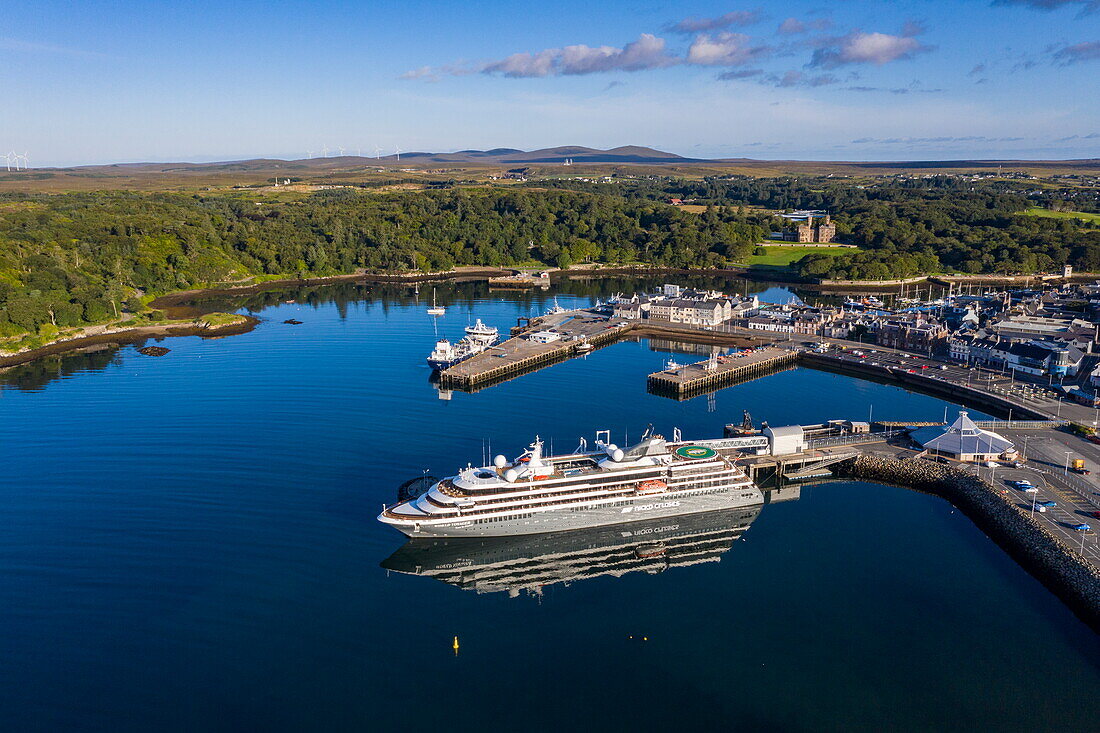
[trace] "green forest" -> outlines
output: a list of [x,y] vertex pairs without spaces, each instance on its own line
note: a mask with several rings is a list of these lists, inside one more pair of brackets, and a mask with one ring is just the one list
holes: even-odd
[[682,267],[716,267],[744,257],[766,235],[769,216],[739,214],[734,207],[716,207],[700,216],[654,202],[562,191],[537,191],[484,188],[375,194],[349,189],[322,191],[300,200],[265,200],[236,195],[143,194],[120,192],[29,196],[0,195],[0,336],[48,332],[140,312],[150,296],[258,276],[327,276],[364,270],[381,272],[444,271],[458,265],[512,265],[537,261],[565,267],[584,262],[643,262]]
[[[775,178],[725,177],[695,181],[673,180],[635,180],[614,184],[626,198],[638,200],[666,200],[671,196],[703,204],[753,206],[770,210],[819,209],[831,212],[836,218],[840,240],[860,246],[860,250],[840,256],[808,255],[794,266],[800,276],[809,279],[889,279],[941,272],[980,273],[1026,273],[1049,272],[1071,263],[1078,271],[1100,272],[1100,226],[1079,219],[1047,218],[1026,215],[1036,203],[1032,181],[999,181],[977,182],[961,177],[944,175],[918,178],[878,179],[866,184],[835,178]],[[1064,196],[1073,196],[1077,206],[1089,211],[1100,203],[1100,190],[1093,188],[1054,188],[1045,189],[1038,201],[1054,205]],[[557,186],[594,191],[607,190],[608,185],[559,180]]]
[[[473,187],[381,193],[352,188],[320,191],[297,198],[238,193],[209,194],[112,192],[0,196],[0,338],[36,334],[47,337],[62,329],[127,317],[145,311],[151,297],[174,291],[261,278],[323,276],[358,272],[438,272],[460,265],[508,266],[541,263],[566,268],[583,263],[641,263],[681,268],[723,267],[745,261],[770,232],[786,224],[774,212],[802,208],[824,209],[834,213],[840,239],[861,248],[838,256],[808,254],[791,267],[802,278],[883,279],[935,272],[1000,273],[1050,271],[1068,263],[1081,271],[1100,271],[1100,228],[1086,221],[1025,215],[1036,202],[1004,183],[985,185],[946,175],[905,181],[878,179],[869,185],[829,179],[725,177],[690,181],[662,178],[620,180],[609,185],[559,180],[526,187]],[[707,205],[699,214],[668,203],[671,196]]]

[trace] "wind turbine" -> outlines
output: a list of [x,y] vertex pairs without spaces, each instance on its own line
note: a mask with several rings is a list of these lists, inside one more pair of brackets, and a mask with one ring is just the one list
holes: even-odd
[[345,149],[342,147],[338,147],[340,157],[344,157],[345,155]]
[[400,159],[400,154],[401,152],[399,146],[395,146],[395,151],[396,159],[399,163]]
[[376,146],[374,150],[376,159],[379,159],[382,151],[382,147]]
[[311,150],[307,151],[307,157],[308,159],[312,159],[313,157],[313,152],[314,151]]
[[7,172],[11,170],[12,158],[12,153],[5,153],[4,156],[6,168]]
[[328,157],[328,150],[327,145],[323,145],[322,148],[322,157]]

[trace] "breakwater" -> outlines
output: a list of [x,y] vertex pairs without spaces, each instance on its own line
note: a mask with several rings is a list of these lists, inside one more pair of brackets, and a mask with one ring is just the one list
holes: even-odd
[[1065,602],[1078,616],[1095,630],[1100,631],[1100,571],[1045,528],[1028,513],[1001,494],[988,482],[950,466],[919,459],[902,460],[862,455],[838,465],[837,472],[841,476],[901,486],[940,496],[965,513],[975,525],[998,544],[1023,567]]

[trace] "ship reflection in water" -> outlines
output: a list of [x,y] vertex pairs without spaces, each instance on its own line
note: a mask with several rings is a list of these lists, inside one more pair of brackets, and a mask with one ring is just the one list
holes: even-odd
[[[460,588],[485,593],[506,591],[512,598],[524,593],[540,595],[544,588],[557,584],[567,586],[578,581],[602,577],[618,577],[639,572],[658,574],[670,569],[720,561],[759,515],[763,507],[757,506],[708,512],[580,530],[534,535],[488,538],[412,539],[380,564],[385,570],[433,578]],[[799,498],[797,486],[765,493],[767,502]]]

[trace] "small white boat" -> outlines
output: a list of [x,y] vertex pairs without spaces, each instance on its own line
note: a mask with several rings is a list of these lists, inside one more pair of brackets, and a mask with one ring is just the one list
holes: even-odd
[[670,358],[665,365],[665,371],[675,371],[681,369],[683,365]]
[[555,297],[553,301],[553,305],[546,313],[547,316],[557,315],[558,314],[567,312],[567,309],[561,307]]
[[575,347],[577,352],[582,353],[587,353],[591,351],[594,347],[588,341],[582,340]]
[[446,311],[445,306],[439,306],[436,302],[436,291],[434,287],[433,288],[432,306],[427,309],[427,313],[431,315],[444,315]]

